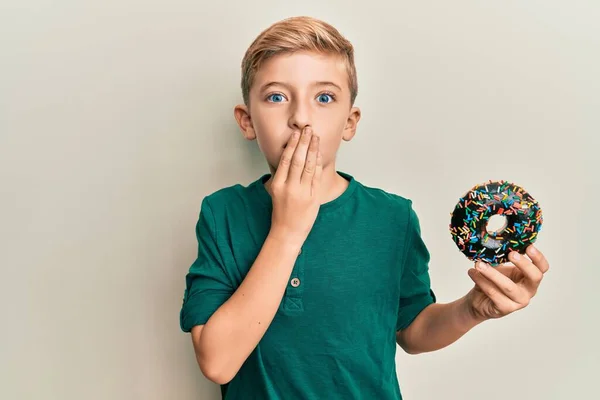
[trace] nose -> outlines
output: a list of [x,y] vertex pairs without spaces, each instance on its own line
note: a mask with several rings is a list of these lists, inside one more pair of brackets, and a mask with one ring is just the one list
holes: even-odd
[[296,102],[292,108],[289,120],[290,129],[302,131],[305,127],[310,126],[310,113],[309,106],[304,104],[301,102]]

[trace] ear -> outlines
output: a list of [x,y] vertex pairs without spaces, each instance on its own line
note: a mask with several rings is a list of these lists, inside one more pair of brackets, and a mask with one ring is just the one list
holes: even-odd
[[256,140],[256,134],[252,122],[250,115],[250,109],[245,105],[241,104],[234,107],[234,116],[240,128],[242,133],[246,140]]
[[343,132],[342,139],[346,141],[350,141],[356,133],[357,126],[359,121],[361,117],[361,110],[357,107],[353,107],[350,111],[349,117],[348,117],[346,125]]

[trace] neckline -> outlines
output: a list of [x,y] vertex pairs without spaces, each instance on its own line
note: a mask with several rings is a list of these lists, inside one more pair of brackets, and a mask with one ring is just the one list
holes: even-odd
[[[337,208],[346,202],[354,193],[358,183],[352,175],[341,171],[336,171],[336,173],[344,178],[348,181],[348,185],[344,192],[336,198],[325,203],[320,206],[319,213]],[[264,184],[271,177],[271,173],[266,173],[256,180],[252,185],[262,204],[272,209],[272,199]]]

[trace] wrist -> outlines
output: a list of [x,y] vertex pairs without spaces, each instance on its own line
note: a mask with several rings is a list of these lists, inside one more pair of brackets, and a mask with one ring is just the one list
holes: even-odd
[[272,227],[267,237],[267,240],[277,246],[278,248],[287,249],[293,252],[298,253],[303,245],[305,240],[298,235],[290,233],[283,229],[275,227]]
[[458,303],[458,319],[460,324],[468,330],[481,323],[488,319],[477,313],[470,299],[469,294],[460,299]]

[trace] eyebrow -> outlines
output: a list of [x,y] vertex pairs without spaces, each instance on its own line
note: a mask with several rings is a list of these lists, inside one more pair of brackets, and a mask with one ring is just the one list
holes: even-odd
[[[317,81],[312,83],[312,86],[332,86],[338,89],[339,91],[343,91],[343,89],[338,85],[333,82],[329,81]],[[273,86],[277,86],[278,85],[288,88],[291,86],[283,82],[273,81],[267,83],[261,87],[261,92],[264,91]]]

